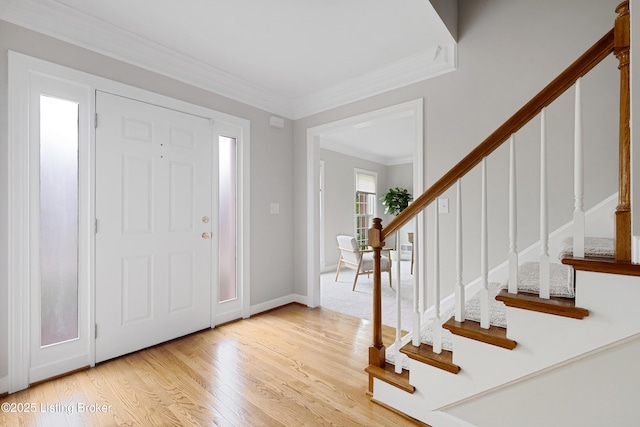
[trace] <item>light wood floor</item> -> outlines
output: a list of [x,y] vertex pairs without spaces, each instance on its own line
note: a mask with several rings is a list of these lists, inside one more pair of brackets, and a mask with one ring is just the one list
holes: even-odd
[[[119,425],[142,426],[194,425],[247,426],[411,426],[417,424],[376,404],[365,394],[368,378],[365,371],[372,330],[369,322],[324,309],[311,309],[294,304],[270,312],[201,332],[103,363],[94,368],[41,384],[3,398],[1,403],[35,404],[36,413],[0,413],[0,426],[110,426]],[[393,330],[384,327],[384,343],[393,343]],[[104,413],[88,413],[90,409],[109,409]]]

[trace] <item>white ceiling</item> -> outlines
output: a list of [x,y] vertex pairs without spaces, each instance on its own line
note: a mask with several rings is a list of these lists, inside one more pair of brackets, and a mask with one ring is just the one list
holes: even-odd
[[436,1],[418,0],[390,1],[386,0],[139,0],[0,0],[0,18],[207,89],[285,117],[295,119],[450,71],[455,69],[455,39],[432,5],[447,4],[438,8],[449,23],[455,22],[455,0]]
[[379,119],[352,126],[346,127],[332,133],[323,135],[319,145],[323,148],[386,165],[413,163],[413,153],[414,133],[413,116],[404,116]]

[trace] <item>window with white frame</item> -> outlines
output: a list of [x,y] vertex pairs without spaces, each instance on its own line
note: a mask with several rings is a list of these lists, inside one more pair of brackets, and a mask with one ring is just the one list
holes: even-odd
[[368,230],[371,226],[376,213],[376,180],[377,176],[374,172],[370,172],[359,170],[355,170],[355,234],[357,243],[362,250],[368,248]]

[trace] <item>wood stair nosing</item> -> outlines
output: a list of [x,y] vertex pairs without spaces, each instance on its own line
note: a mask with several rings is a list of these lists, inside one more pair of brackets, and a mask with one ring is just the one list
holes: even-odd
[[395,366],[392,364],[387,362],[384,368],[373,365],[369,365],[365,370],[369,375],[396,387],[404,391],[413,394],[415,391],[415,387],[409,383],[409,371],[404,369],[402,373],[400,374],[395,373]]
[[495,299],[504,303],[506,306],[560,316],[579,319],[589,316],[589,310],[575,306],[575,300],[568,298],[550,297],[550,299],[541,299],[538,295],[525,293],[511,294],[505,288],[498,293]]
[[561,259],[562,264],[573,266],[572,267],[576,270],[592,272],[598,272],[612,274],[635,276],[640,276],[640,264],[618,261],[613,258],[601,257],[587,257],[581,258],[565,257]]
[[460,366],[456,365],[452,362],[453,358],[453,353],[451,351],[443,349],[440,354],[434,352],[431,344],[421,343],[419,347],[416,347],[410,342],[403,346],[400,350],[403,354],[412,359],[435,367],[446,371],[455,374],[459,373],[461,369]]
[[443,324],[443,328],[450,330],[453,334],[511,350],[515,348],[517,344],[517,342],[506,337],[506,328],[492,325],[487,329],[481,328],[480,323],[475,321],[467,320],[460,322],[456,321],[453,317]]

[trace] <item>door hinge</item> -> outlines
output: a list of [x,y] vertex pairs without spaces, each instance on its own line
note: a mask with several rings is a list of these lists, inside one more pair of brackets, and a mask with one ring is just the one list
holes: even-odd
[[98,126],[98,113],[95,113],[94,118],[94,128],[97,128]]
[[96,217],[94,225],[94,234],[97,234],[98,230],[98,220]]
[[94,324],[94,339],[97,339],[97,324],[98,323]]

